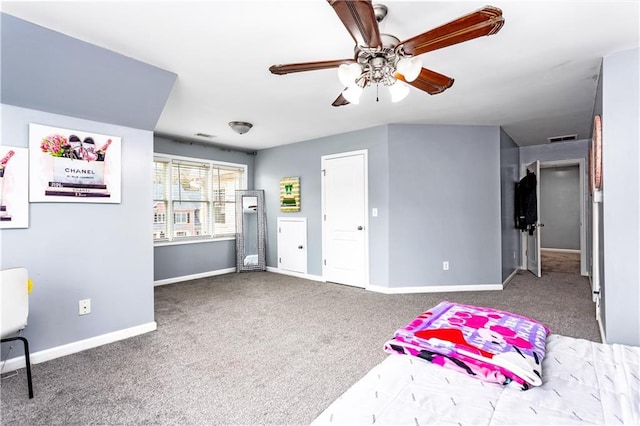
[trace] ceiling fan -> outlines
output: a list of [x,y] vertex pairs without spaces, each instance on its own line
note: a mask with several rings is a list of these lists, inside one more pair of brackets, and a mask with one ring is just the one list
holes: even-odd
[[370,0],[327,0],[334,10],[356,43],[354,58],[312,62],[272,65],[269,69],[272,73],[280,75],[298,72],[337,68],[340,80],[346,87],[331,105],[342,106],[351,103],[357,104],[363,89],[373,84],[388,86],[392,101],[396,102],[406,97],[409,91],[407,86],[398,82],[403,82],[432,95],[441,93],[452,86],[454,79],[423,67],[419,55],[476,38],[495,34],[502,28],[504,21],[501,9],[491,6],[487,6],[421,34],[403,41],[392,35],[380,33],[378,24],[387,16],[387,7],[380,4],[373,5]]

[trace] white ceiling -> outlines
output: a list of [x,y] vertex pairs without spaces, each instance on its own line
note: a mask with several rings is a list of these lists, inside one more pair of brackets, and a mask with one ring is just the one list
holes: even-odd
[[[381,0],[390,11],[380,30],[404,40],[490,4],[502,9],[506,24],[497,35],[483,37],[422,55],[423,66],[456,79],[454,85],[442,94],[432,96],[414,88],[403,102],[392,104],[382,89],[379,102],[375,102],[375,88],[368,88],[359,105],[330,106],[343,88],[334,69],[304,72],[279,76],[268,72],[269,65],[352,58],[354,42],[326,0],[269,1],[69,1],[1,1],[3,12],[176,73],[178,77],[156,128],[157,133],[251,150],[276,146],[389,123],[500,125],[521,146],[545,144],[548,137],[575,134],[581,139],[589,138],[598,76],[602,57],[639,46],[639,1],[403,1]],[[226,123],[236,120],[253,122],[254,128],[245,135],[235,134]],[[193,136],[198,132],[216,135],[212,140]]]

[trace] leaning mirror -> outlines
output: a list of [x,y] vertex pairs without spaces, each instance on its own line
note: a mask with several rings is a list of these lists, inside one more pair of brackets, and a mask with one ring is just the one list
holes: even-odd
[[262,271],[266,269],[265,254],[265,232],[264,209],[264,190],[236,190],[236,251],[237,271]]

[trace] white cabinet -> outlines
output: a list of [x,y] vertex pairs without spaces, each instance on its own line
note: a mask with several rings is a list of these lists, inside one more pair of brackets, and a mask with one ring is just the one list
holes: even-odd
[[278,236],[277,240],[278,254],[278,268],[289,271],[305,274],[307,273],[307,220],[303,217],[293,217],[289,218],[283,217],[277,217]]

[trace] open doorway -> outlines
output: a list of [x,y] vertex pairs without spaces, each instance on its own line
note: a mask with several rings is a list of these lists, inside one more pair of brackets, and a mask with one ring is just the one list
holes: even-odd
[[580,244],[581,220],[580,169],[578,164],[568,165],[555,165],[547,166],[543,164],[540,170],[540,220],[545,226],[541,228],[541,253],[540,257],[542,272],[558,272],[578,275],[581,273],[580,266],[580,260],[581,248]]
[[[539,210],[540,250],[539,261],[542,271],[554,271],[588,276],[587,237],[585,196],[585,163],[584,159],[565,160],[541,162],[537,182],[540,191],[539,200]],[[527,238],[522,238],[522,256],[523,262],[522,269],[528,270],[527,249]],[[527,164],[521,164],[521,176],[525,175]]]

